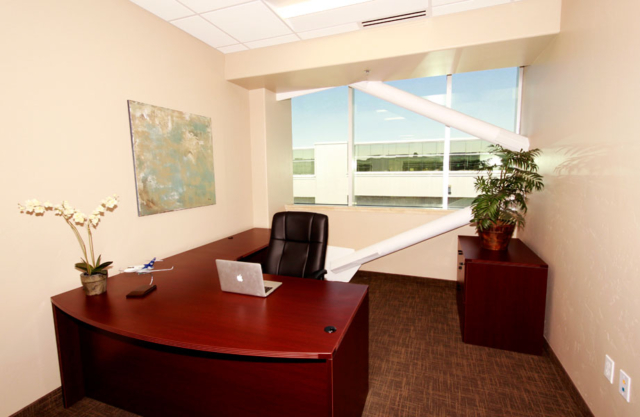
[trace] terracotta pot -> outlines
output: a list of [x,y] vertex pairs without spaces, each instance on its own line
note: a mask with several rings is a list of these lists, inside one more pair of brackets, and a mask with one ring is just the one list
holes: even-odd
[[502,224],[500,225],[495,225],[484,231],[477,231],[481,241],[481,247],[485,249],[497,251],[502,251],[507,250],[509,244],[515,229],[515,225]]
[[100,274],[88,275],[84,273],[80,276],[84,292],[88,296],[98,295],[107,292],[107,274]]

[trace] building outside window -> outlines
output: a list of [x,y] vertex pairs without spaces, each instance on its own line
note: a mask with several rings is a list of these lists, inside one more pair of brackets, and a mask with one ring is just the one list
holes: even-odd
[[347,146],[349,134],[349,87],[343,86],[292,99],[292,121],[294,185],[294,203],[344,205],[348,204],[347,157]]
[[[294,190],[294,202],[300,204],[319,204],[410,207],[456,209],[469,206],[475,196],[474,181],[480,162],[488,158],[489,143],[362,92],[344,86],[292,99]],[[512,131],[516,132],[520,74],[518,68],[503,69],[389,82],[387,84]],[[352,114],[353,131],[349,132],[349,114]],[[352,169],[353,186],[349,187],[349,169]],[[349,161],[349,146],[352,146],[352,162]]]

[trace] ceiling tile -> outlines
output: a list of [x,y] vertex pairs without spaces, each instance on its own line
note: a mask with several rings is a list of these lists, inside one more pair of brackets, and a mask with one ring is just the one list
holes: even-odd
[[129,0],[132,2],[161,18],[165,20],[170,20],[184,17],[194,15],[194,13],[186,7],[174,0]]
[[302,3],[308,1],[306,0],[265,0],[269,3],[276,8],[284,7],[296,4]]
[[303,32],[299,32],[298,35],[303,39],[308,39],[327,36],[359,30],[361,26],[357,23],[349,23],[343,25]]
[[249,49],[245,46],[241,44],[236,44],[238,45],[233,45],[217,48],[220,51],[226,54],[227,53],[239,52],[240,51],[248,50]]
[[469,0],[431,0],[431,5],[434,7],[460,2],[467,1]]
[[245,43],[249,48],[253,49],[270,46],[281,44],[288,43],[300,40],[295,34],[291,34],[289,35],[281,36],[279,37],[261,40],[250,42]]
[[194,11],[198,13],[202,13],[236,5],[246,3],[251,0],[178,0],[183,4]]
[[229,36],[201,17],[199,16],[194,16],[172,21],[171,23],[181,29],[211,46],[216,48],[228,45],[237,44],[238,41]]
[[253,2],[223,9],[201,15],[227,33],[244,43],[254,41],[280,36],[293,33],[288,26],[281,20],[261,1]]
[[277,14],[284,18],[290,18],[303,15],[311,14],[343,7],[355,4],[375,1],[373,0],[308,0],[286,5],[280,4],[279,6],[275,4],[273,0],[267,0],[268,3],[275,7]]
[[503,4],[511,2],[509,0],[469,0],[465,1],[459,2],[444,5],[432,8],[432,15],[437,16],[446,14],[462,12],[475,9]]
[[357,4],[317,13],[295,17],[288,20],[296,32],[308,31],[326,28],[349,23],[359,22],[427,9],[428,5],[428,0],[375,0],[375,1]]

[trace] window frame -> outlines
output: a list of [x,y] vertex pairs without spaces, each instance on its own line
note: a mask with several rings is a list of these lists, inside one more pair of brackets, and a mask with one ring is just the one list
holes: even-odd
[[[360,206],[355,204],[355,173],[357,170],[357,159],[355,153],[355,108],[354,89],[348,86],[348,126],[347,149],[347,182],[348,187],[347,204],[340,204],[335,206],[344,207],[397,208],[408,208],[404,206]],[[445,125],[443,165],[442,175],[442,207],[438,208],[414,208],[418,210],[450,210],[449,205],[449,195],[451,171],[450,163],[451,159],[451,126]],[[524,66],[518,67],[518,75],[516,105],[515,133],[520,134],[521,128],[521,118],[523,91]],[[452,97],[453,87],[452,82],[453,74],[447,74],[446,79],[446,91],[445,104],[447,108],[452,108]],[[332,204],[315,204],[293,203],[299,206],[301,205],[334,206]],[[403,175],[400,170],[393,175]],[[357,171],[361,174],[367,171]],[[295,175],[300,177],[305,175]]]

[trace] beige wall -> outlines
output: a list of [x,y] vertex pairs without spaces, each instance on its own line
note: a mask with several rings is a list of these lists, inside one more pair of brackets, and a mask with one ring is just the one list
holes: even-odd
[[[533,146],[541,148],[544,153],[540,162],[547,190],[532,197],[524,239],[550,266],[545,334],[550,344],[596,416],[640,416],[640,273],[638,251],[640,244],[639,224],[640,182],[638,167],[640,120],[638,116],[638,100],[640,93],[637,71],[640,61],[638,51],[640,2],[629,0],[602,3],[596,0],[563,0],[561,34],[542,56],[525,72],[524,133],[529,135]],[[620,367],[632,377],[631,404],[626,403],[617,392]],[[615,382],[612,386],[603,376],[605,353],[616,362]]]
[[253,218],[255,227],[269,227],[274,213],[284,210],[284,205],[293,203],[292,133],[291,110],[290,100],[276,101],[275,93],[265,89],[257,89],[249,92],[250,100],[251,152],[251,164],[247,164],[247,169],[251,170],[253,186]]
[[250,103],[251,166],[253,198],[252,201],[253,223],[256,227],[270,227],[268,183],[267,166],[267,141],[265,89],[257,89],[249,91]]
[[293,176],[292,135],[291,100],[277,101],[275,93],[265,89],[265,96],[267,139],[267,175],[269,195],[269,220],[277,212],[284,210],[286,204],[293,204]]
[[[60,386],[50,296],[79,286],[79,272],[72,267],[80,255],[75,239],[64,223],[48,213],[43,219],[17,213],[16,203],[34,197],[58,202],[65,199],[89,212],[108,194],[119,193],[122,204],[105,218],[96,235],[96,248],[108,260],[115,261],[115,269],[155,256],[164,257],[253,226],[251,173],[246,164],[250,152],[248,91],[223,80],[224,55],[125,0],[6,0],[0,3],[0,117],[2,124],[0,231],[0,332],[2,340],[0,344],[0,415],[10,414]],[[138,218],[127,107],[127,98],[210,117],[212,121],[217,204],[213,206]]]
[[[329,244],[333,246],[361,249],[398,234],[438,219],[452,212],[446,211],[415,209],[398,209],[351,207],[304,206],[299,205],[286,207],[290,211],[310,211],[326,214],[329,218]],[[476,229],[466,226],[363,265],[361,270],[448,280],[456,280],[457,235],[474,235]]]

